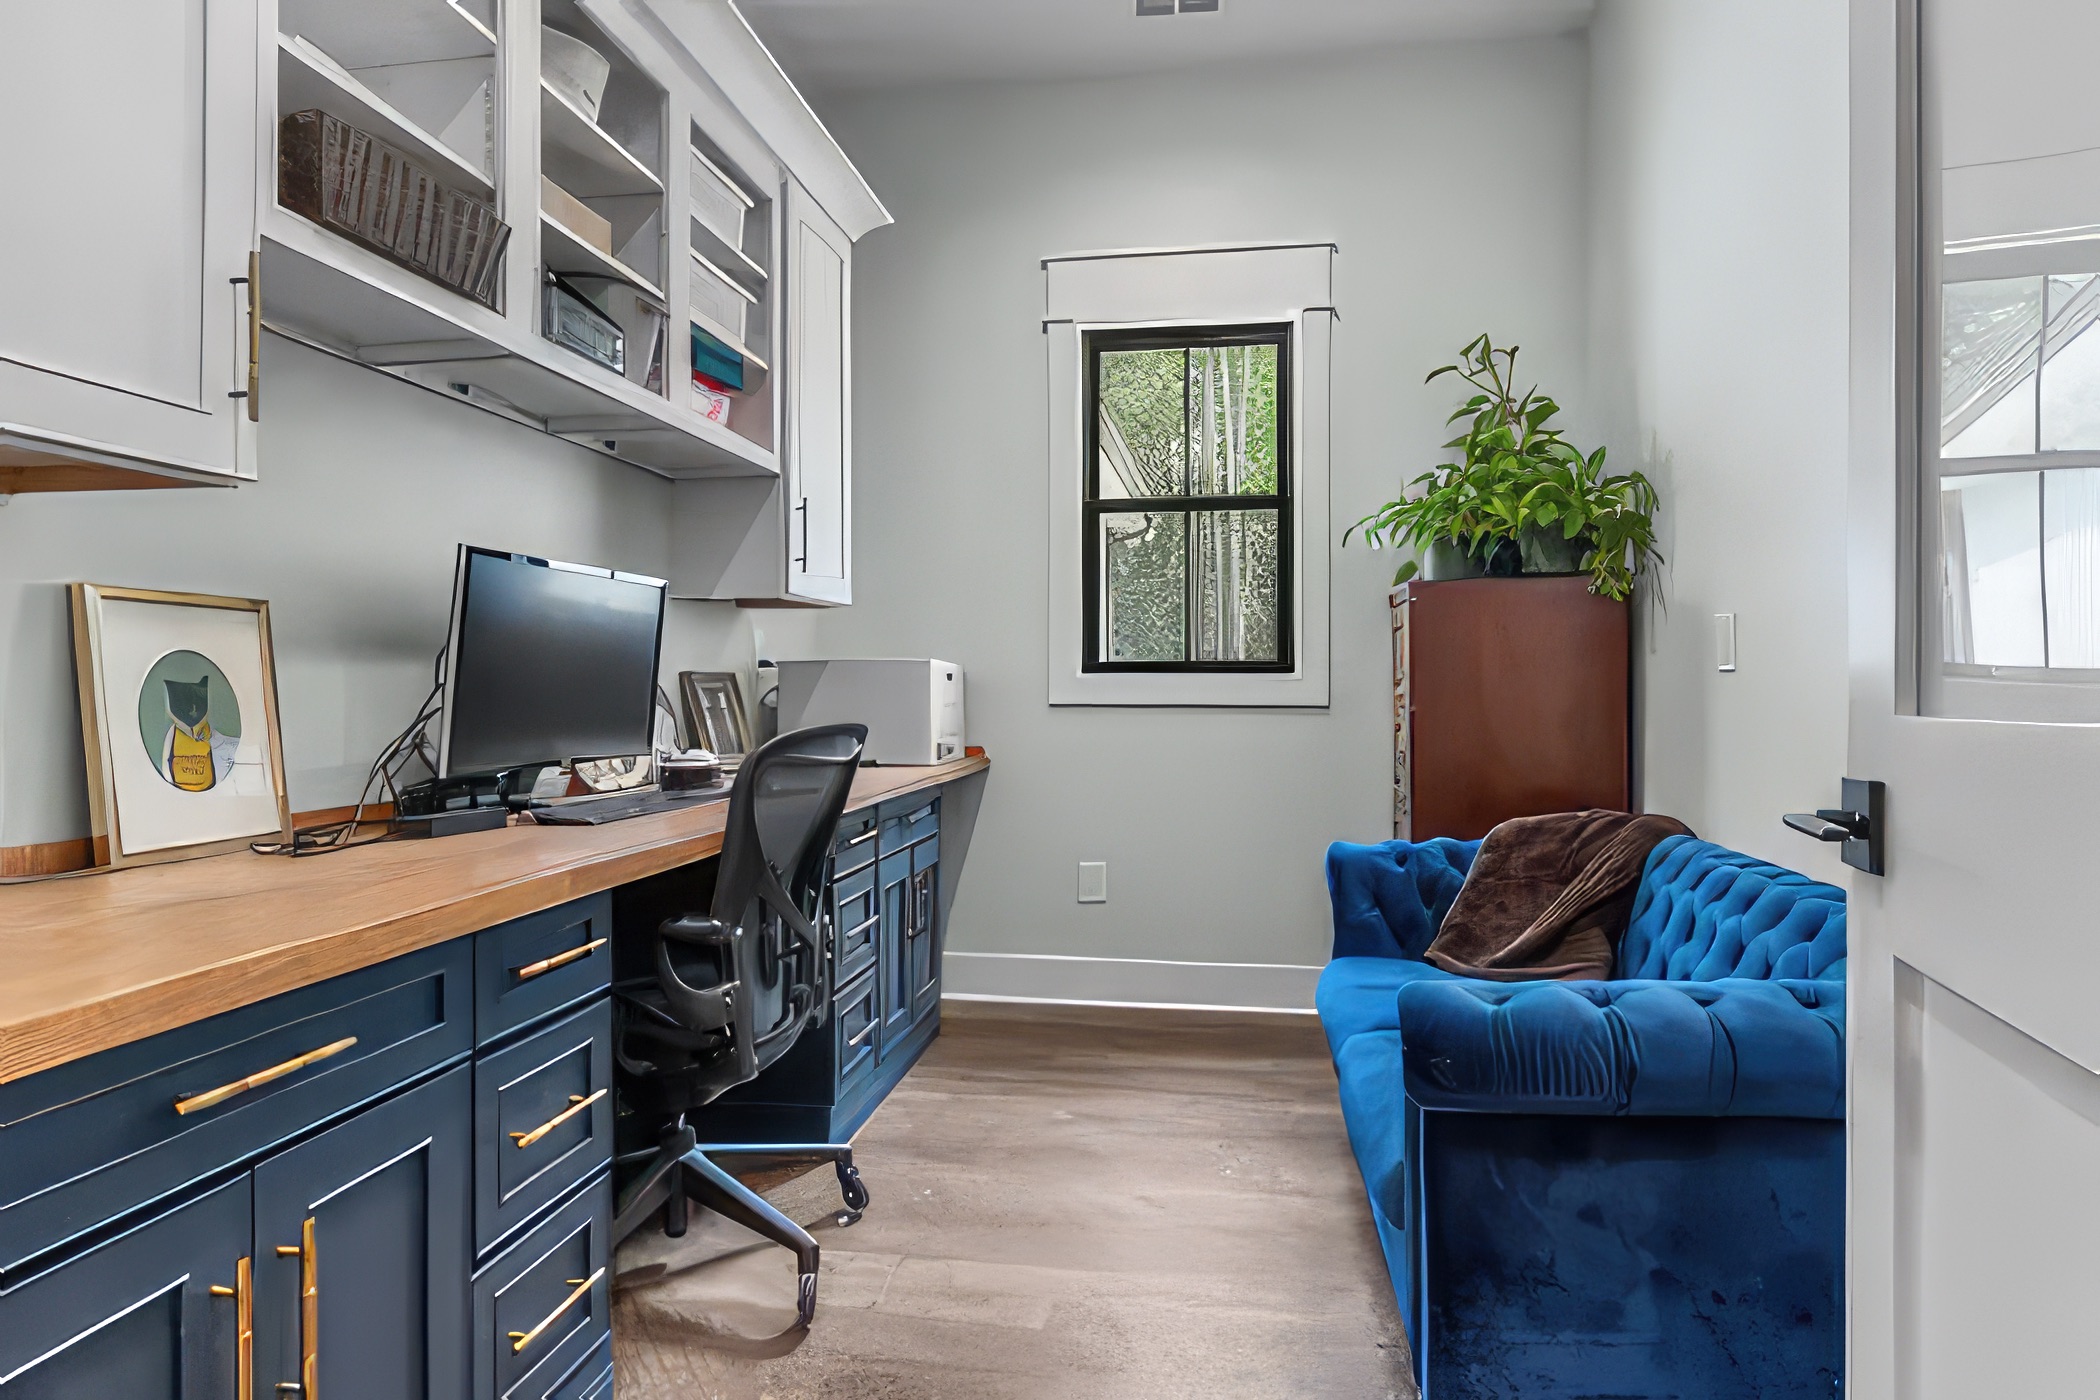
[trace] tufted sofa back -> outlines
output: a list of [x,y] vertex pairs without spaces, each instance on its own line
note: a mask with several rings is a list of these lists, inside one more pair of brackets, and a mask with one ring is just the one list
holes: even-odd
[[1845,892],[1782,867],[1686,835],[1664,839],[1649,856],[1612,976],[1616,980],[1714,981],[1725,977],[1770,980],[1845,978]]

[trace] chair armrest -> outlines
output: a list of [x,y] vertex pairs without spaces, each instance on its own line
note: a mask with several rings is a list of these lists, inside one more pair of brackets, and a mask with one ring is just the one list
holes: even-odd
[[659,927],[659,932],[663,937],[691,945],[709,947],[725,947],[733,942],[733,934],[718,921],[708,917],[688,915],[666,920]]
[[1326,866],[1333,913],[1333,958],[1374,957],[1421,959],[1459,892],[1481,842],[1437,838],[1418,843],[1395,841],[1371,845],[1337,842],[1328,847]]
[[1842,1118],[1844,1111],[1844,1009],[1842,984],[1726,979],[1708,982],[1649,981],[1501,984],[1454,980],[1403,985],[1398,1003],[1406,1091],[1424,1108],[1504,1113]]

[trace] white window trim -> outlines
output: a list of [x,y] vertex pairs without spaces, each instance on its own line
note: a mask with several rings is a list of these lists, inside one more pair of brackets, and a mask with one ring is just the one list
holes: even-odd
[[[1048,384],[1048,469],[1049,579],[1047,691],[1051,705],[1324,708],[1330,704],[1330,510],[1332,295],[1333,243],[1313,243],[1081,254],[1045,259]],[[1086,672],[1080,668],[1085,640],[1082,549],[1084,475],[1084,333],[1091,329],[1283,323],[1292,324],[1292,463],[1295,669],[1287,673],[1221,673]]]

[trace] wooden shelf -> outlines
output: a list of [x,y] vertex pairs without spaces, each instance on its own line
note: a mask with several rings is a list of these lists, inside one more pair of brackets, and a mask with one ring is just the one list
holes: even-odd
[[691,253],[706,262],[725,278],[752,293],[755,301],[763,292],[764,284],[770,279],[767,270],[740,249],[728,243],[698,217],[688,218],[691,228]]
[[673,403],[524,329],[280,208],[265,210],[262,277],[265,325],[329,352],[442,392],[461,383],[509,405],[508,411],[476,401],[475,405],[600,452],[609,438],[618,445],[606,454],[666,477],[778,476],[776,454],[684,406]]
[[542,173],[578,199],[664,193],[662,178],[543,79],[541,85]]
[[493,197],[495,187],[491,177],[379,96],[347,70],[309,43],[280,33],[279,37],[278,86],[279,117],[311,108],[320,109],[426,162],[438,179],[455,181],[484,196]]
[[287,0],[279,6],[280,28],[301,33],[344,66],[351,69],[454,59],[493,57],[497,51],[497,38],[477,17],[452,0],[358,0],[354,5],[338,0]]
[[543,210],[540,215],[542,264],[547,270],[582,275],[612,277],[630,283],[663,303],[665,295],[660,287],[615,257],[585,240]]

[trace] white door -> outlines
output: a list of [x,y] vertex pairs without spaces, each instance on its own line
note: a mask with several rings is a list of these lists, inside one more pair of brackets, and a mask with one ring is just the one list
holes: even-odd
[[787,466],[785,477],[789,595],[802,599],[842,604],[851,602],[851,404],[850,351],[851,241],[796,182],[789,182],[785,221],[789,263],[787,287]]
[[1887,782],[1885,879],[1854,873],[1851,884],[1850,1394],[1875,1400],[2053,1400],[2100,1395],[2100,906],[2092,895],[2100,832],[2100,309],[2100,103],[2085,72],[2100,44],[2100,7],[2091,0],[1854,0],[1853,415],[1850,491],[1851,777]]
[[0,210],[0,465],[43,465],[54,457],[221,474],[236,472],[245,406],[249,359],[245,278],[254,241],[256,6],[236,0],[99,0],[95,3],[0,0]]

